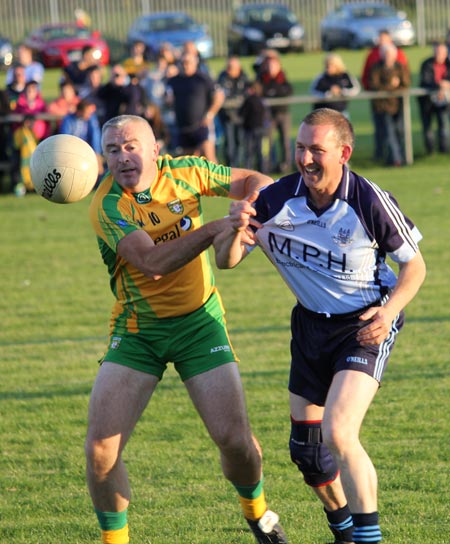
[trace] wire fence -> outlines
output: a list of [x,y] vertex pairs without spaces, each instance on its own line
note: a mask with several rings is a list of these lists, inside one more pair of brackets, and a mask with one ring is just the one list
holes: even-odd
[[[127,31],[135,18],[145,13],[167,11],[185,11],[207,26],[214,40],[216,56],[224,56],[227,52],[226,32],[232,16],[233,7],[238,4],[256,3],[254,1],[218,0],[0,0],[0,34],[9,38],[14,44],[18,44],[35,28],[43,23],[72,21],[77,9],[82,9],[89,15],[93,27],[101,32],[110,45],[113,61],[122,57],[125,52]],[[450,24],[450,0],[404,0],[392,1],[386,0],[387,3],[405,12],[416,28],[419,46],[436,40],[445,38]],[[305,50],[320,50],[320,21],[328,12],[347,0],[284,0],[283,3],[289,6],[296,14],[305,29]],[[258,0],[263,4],[271,0]]]

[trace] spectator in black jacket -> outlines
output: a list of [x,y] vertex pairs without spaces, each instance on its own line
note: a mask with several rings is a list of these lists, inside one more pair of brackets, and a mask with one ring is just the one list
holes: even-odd
[[434,117],[437,121],[438,127],[438,148],[440,152],[445,153],[449,152],[449,135],[450,131],[449,124],[450,82],[450,61],[448,55],[448,46],[444,43],[439,43],[434,46],[432,56],[423,61],[420,70],[420,81],[419,85],[431,93],[427,95],[418,98],[419,103],[425,147],[428,154],[434,153],[435,145],[435,139],[433,129],[433,123]]
[[262,87],[260,82],[254,81],[248,86],[245,99],[238,111],[239,116],[242,120],[244,159],[244,167],[250,169],[255,169],[261,172],[265,171],[263,158],[262,145],[267,115],[267,110],[262,98]]
[[360,92],[360,85],[357,79],[348,72],[341,56],[335,53],[330,53],[325,58],[325,69],[312,83],[310,89],[311,94],[320,98],[342,98],[342,100],[331,101],[327,102],[319,102],[313,105],[313,109],[327,107],[339,111],[349,118],[347,97],[354,96]]
[[[224,139],[224,158],[227,165],[234,167],[240,166],[240,151],[242,143],[242,130],[241,121],[237,113],[238,107],[233,108],[222,108],[219,112],[218,117],[223,129]],[[232,56],[227,60],[226,67],[218,76],[217,82],[223,91],[226,99],[235,100],[243,99],[248,81],[248,77],[242,68],[240,60],[237,56]]]
[[[275,171],[285,173],[291,170],[292,162],[291,139],[290,135],[291,131],[291,115],[288,105],[274,105],[269,108],[270,117],[269,136],[270,155],[269,162],[270,171]],[[258,71],[258,79],[262,86],[263,92],[263,96],[267,98],[282,98],[287,97],[293,94],[293,88],[282,69],[280,59],[278,53],[272,49],[265,52],[265,57]],[[278,133],[280,152],[278,159],[276,136]]]
[[99,88],[96,94],[96,98],[102,101],[104,106],[104,115],[101,121],[102,126],[107,121],[112,118],[122,114],[142,115],[146,99],[145,92],[141,85],[128,75],[124,67],[120,64],[116,64],[111,67],[110,80]]

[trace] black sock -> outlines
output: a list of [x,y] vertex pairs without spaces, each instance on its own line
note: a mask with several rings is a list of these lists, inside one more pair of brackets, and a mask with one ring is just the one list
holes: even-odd
[[354,529],[353,536],[353,542],[358,543],[378,544],[382,539],[382,535],[378,522],[378,512],[371,513],[353,514]]
[[330,529],[337,540],[345,542],[352,542],[353,538],[353,524],[352,515],[347,504],[344,507],[330,512],[324,509],[327,517]]

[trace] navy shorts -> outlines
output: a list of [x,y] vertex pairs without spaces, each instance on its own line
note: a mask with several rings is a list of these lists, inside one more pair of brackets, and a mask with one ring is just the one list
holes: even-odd
[[178,143],[181,147],[186,148],[195,148],[207,140],[209,136],[209,131],[208,127],[204,126],[200,126],[194,130],[183,132],[181,129],[178,136]]
[[393,323],[388,337],[379,345],[362,346],[356,339],[357,331],[368,323],[358,319],[364,310],[346,317],[333,317],[329,318],[307,311],[298,304],[292,310],[291,321],[291,330],[292,334],[291,345],[291,366],[289,382],[289,391],[305,398],[316,405],[324,406],[328,391],[335,374],[342,370],[354,370],[366,373],[380,382],[386,367],[398,333],[404,324],[404,315],[402,311]]

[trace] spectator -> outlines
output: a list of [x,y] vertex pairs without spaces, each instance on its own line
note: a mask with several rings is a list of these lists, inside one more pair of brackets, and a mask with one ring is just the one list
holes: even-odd
[[[376,121],[376,125],[380,126],[383,144],[383,156],[386,163],[391,165],[398,166],[404,164],[403,150],[404,132],[402,97],[393,96],[385,98],[379,98],[372,100],[373,117]],[[397,61],[397,48],[393,45],[388,45],[381,48],[381,60],[373,65],[369,72],[369,89],[375,91],[393,91],[408,88],[411,82],[408,68]]]
[[14,163],[16,168],[13,176],[12,176],[14,187],[13,189],[16,196],[20,197],[25,195],[28,192],[32,192],[34,188],[31,177],[30,166],[30,162],[31,156],[37,145],[36,137],[33,130],[34,120],[32,115],[26,115],[22,124],[14,131],[13,138],[14,154],[15,152]]
[[139,40],[132,43],[131,49],[130,56],[124,59],[121,63],[127,73],[130,77],[134,75],[139,76],[139,78],[144,77],[146,72],[151,68],[151,63],[147,60],[145,56],[146,50],[146,46],[144,42]]
[[180,57],[180,62],[184,55],[185,54],[191,54],[196,56],[198,61],[198,65],[197,70],[200,72],[211,76],[209,68],[206,62],[202,57],[194,41],[189,40],[184,43],[182,49]]
[[433,48],[433,55],[422,62],[420,69],[420,86],[430,92],[430,94],[418,98],[421,117],[423,135],[426,151],[429,154],[433,153],[435,146],[435,139],[433,131],[433,122],[435,118],[437,122],[438,146],[439,152],[446,153],[449,151],[449,122],[450,84],[450,62],[448,56],[448,46],[444,43],[438,43]]
[[[10,126],[5,123],[0,123],[0,162],[9,162],[11,151],[11,135]],[[11,111],[9,97],[6,88],[4,89],[0,89],[0,116],[7,116]],[[9,171],[2,169],[0,171],[0,190],[4,188],[4,176],[9,176]]]
[[348,101],[344,99],[350,96],[354,96],[360,92],[360,86],[358,80],[353,76],[348,73],[342,57],[335,53],[329,53],[325,58],[325,70],[312,83],[310,89],[311,94],[321,98],[342,98],[342,100],[326,102],[319,102],[314,105],[313,109],[317,109],[323,107],[334,109],[342,113],[349,119],[348,106]]
[[[24,91],[20,95],[17,101],[15,109],[15,113],[22,114],[33,117],[39,114],[47,112],[47,105],[40,92],[38,82],[34,81],[30,81],[26,83]],[[32,129],[37,142],[39,142],[50,135],[50,126],[49,122],[43,119],[34,119],[32,125]],[[13,125],[13,130],[18,127]]]
[[105,121],[105,105],[103,100],[99,96],[99,91],[103,83],[103,69],[98,65],[92,65],[87,71],[87,75],[85,84],[79,88],[78,96],[82,99],[88,99],[96,105],[96,114],[99,120],[101,127]]
[[26,83],[26,79],[25,68],[22,64],[16,63],[12,68],[12,79],[11,83],[7,84],[6,89],[6,93],[9,103],[10,110],[13,111],[15,110],[18,98],[22,94],[25,89]]
[[[361,81],[362,85],[365,90],[369,90],[369,72],[372,66],[381,60],[381,48],[391,45],[395,45],[389,31],[384,29],[379,32],[377,45],[371,49],[365,60],[362,72]],[[383,155],[384,151],[383,132],[383,127],[377,125],[378,118],[373,118],[374,130],[375,131],[374,138],[374,152],[373,157],[376,162],[384,159]],[[408,60],[403,50],[397,47],[397,56],[396,61],[405,66],[409,70]]]
[[[26,82],[30,81],[34,81],[38,82],[39,86],[42,84],[45,70],[44,66],[39,62],[34,60],[33,57],[32,49],[24,44],[22,44],[18,47],[16,57],[17,63],[22,65],[25,70],[25,76]],[[6,78],[6,85],[10,84],[13,80],[13,74],[14,68],[12,67],[7,71]]]
[[243,137],[244,159],[244,167],[250,169],[254,168],[258,171],[263,172],[265,171],[263,156],[262,144],[267,116],[267,111],[262,98],[262,87],[260,82],[255,81],[248,85],[245,98],[243,103],[239,109],[238,114],[242,120]]
[[70,113],[74,113],[79,102],[80,98],[76,93],[75,88],[70,81],[62,80],[59,86],[59,96],[48,104],[48,113],[55,115],[61,118],[57,123],[57,128],[58,132],[61,124],[61,119],[66,115]]
[[96,108],[95,103],[85,98],[78,102],[75,113],[70,113],[63,118],[60,129],[60,134],[68,134],[76,136],[87,142],[93,149],[97,155],[99,167],[99,175],[103,174],[103,164],[101,142],[101,128],[96,113]]
[[159,153],[162,155],[168,152],[170,144],[170,131],[165,123],[160,109],[157,104],[148,101],[144,108],[142,117],[146,119],[151,127],[155,136],[156,141],[159,146]]
[[198,57],[191,53],[185,53],[182,57],[182,73],[168,80],[168,103],[174,107],[177,126],[177,144],[182,150],[183,154],[201,155],[213,162],[217,162],[215,148],[214,119],[224,101],[224,94],[215,84],[209,76],[198,71]]
[[[371,49],[366,58],[362,71],[361,82],[364,89],[369,91],[369,73],[371,66],[381,60],[381,49],[386,46],[391,45],[395,45],[391,36],[388,30],[383,29],[379,32],[377,45]],[[397,48],[397,56],[396,61],[405,66],[408,67],[408,60],[404,52],[401,48]]]
[[179,69],[178,62],[179,58],[176,52],[171,44],[167,42],[161,44],[159,51],[159,56],[163,56],[167,63],[167,77],[173,77],[179,73]]
[[103,101],[105,110],[102,122],[103,123],[114,117],[123,114],[130,114],[141,115],[143,111],[143,101],[145,97],[145,93],[140,85],[130,80],[130,78],[122,65],[118,63],[112,66],[109,81],[99,88],[97,94],[97,98]]
[[72,82],[78,94],[79,89],[85,85],[87,80],[89,70],[93,65],[99,65],[95,55],[96,49],[91,45],[87,45],[82,48],[81,60],[72,62],[63,69],[63,78]]
[[[269,162],[270,171],[286,172],[290,170],[292,161],[291,140],[291,115],[288,105],[275,105],[269,107],[269,147],[270,151]],[[293,88],[282,69],[278,53],[272,50],[268,50],[265,55],[265,59],[259,71],[258,80],[261,82],[263,90],[263,96],[267,98],[282,98],[287,97],[293,94]],[[278,138],[279,142],[275,139],[278,132]]]
[[[239,105],[235,107],[231,108],[220,108],[218,116],[224,135],[224,158],[227,165],[234,167],[239,166],[240,162],[240,151],[242,148],[242,131],[241,120],[238,114]],[[245,72],[242,68],[240,60],[237,56],[232,56],[227,60],[226,67],[218,76],[217,82],[223,91],[226,99],[235,100],[243,100],[245,91],[248,82],[248,78]]]
[[178,74],[178,67],[174,64],[169,64],[170,55],[163,54],[164,46],[157,56],[154,67],[147,71],[140,83],[144,90],[146,97],[146,101],[151,103],[158,107],[162,117],[162,119],[170,134],[168,141],[168,145],[167,150],[170,152],[174,151],[172,145],[176,140],[176,120],[173,108],[168,106],[166,102],[167,84],[168,78]]

